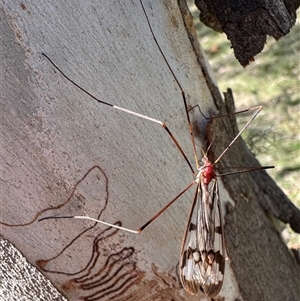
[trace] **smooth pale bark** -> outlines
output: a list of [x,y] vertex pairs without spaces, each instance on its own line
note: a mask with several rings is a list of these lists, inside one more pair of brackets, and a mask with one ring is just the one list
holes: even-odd
[[[140,2],[85,1],[70,3],[66,1],[37,2],[31,1],[25,3],[5,2],[2,23],[3,75],[1,100],[2,136],[1,140],[2,164],[1,235],[14,244],[32,264],[38,267],[69,300],[78,300],[80,296],[86,300],[156,300],[160,298],[179,300],[199,300],[199,296],[190,296],[183,291],[176,272],[182,237],[194,189],[187,193],[143,232],[137,235],[111,229],[101,225],[73,219],[37,221],[41,216],[90,215],[112,223],[121,222],[124,227],[137,229],[190,183],[194,179],[190,169],[170,138],[160,125],[116,110],[111,107],[99,104],[62,77],[40,53],[45,53],[70,77],[82,87],[106,102],[164,121],[178,140],[194,166],[193,155],[181,92],[154,41]],[[217,113],[214,102],[220,106],[220,98],[209,76],[197,44],[191,43],[184,21],[190,20],[183,6],[183,15],[176,4],[143,1],[156,38],[186,94],[189,107],[199,104],[204,114]],[[240,295],[229,263],[222,295],[232,301]],[[198,110],[192,112],[193,125],[198,125],[197,145],[201,145],[204,129],[207,122]],[[262,240],[266,229],[273,229],[267,219],[261,219],[267,225],[260,228]],[[269,244],[270,250],[257,248],[257,252],[272,252],[274,245]],[[258,203],[254,200],[254,208],[262,214]],[[225,137],[222,127],[216,134]],[[221,198],[228,194],[221,188]],[[252,255],[267,259],[262,253]],[[236,229],[234,222],[227,227]],[[279,248],[287,250],[283,242]],[[229,252],[232,245],[229,239]],[[226,196],[224,202],[230,199]]]

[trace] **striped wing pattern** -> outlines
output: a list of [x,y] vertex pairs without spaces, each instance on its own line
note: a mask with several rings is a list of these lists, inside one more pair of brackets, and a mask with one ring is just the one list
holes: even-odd
[[180,258],[180,273],[181,281],[185,290],[192,294],[196,294],[200,289],[208,296],[212,298],[218,294],[223,284],[225,265],[225,250],[221,209],[218,190],[218,184],[216,179],[212,179],[209,184],[205,184],[202,180],[198,183],[194,198],[190,212],[186,229],[181,249]]

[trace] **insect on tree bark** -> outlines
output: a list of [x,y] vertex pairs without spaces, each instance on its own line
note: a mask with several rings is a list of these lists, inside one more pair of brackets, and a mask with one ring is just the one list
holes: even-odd
[[[91,94],[71,79],[45,54],[43,54],[61,75],[79,89],[95,100],[98,103],[162,126],[171,139],[186,162],[191,171],[195,177],[194,181],[190,184],[165,206],[160,210],[141,227],[137,231],[87,216],[56,216],[44,217],[38,220],[40,221],[52,219],[66,219],[73,218],[90,220],[111,227],[133,233],[139,234],[147,227],[189,189],[196,183],[196,191],[189,216],[187,225],[180,254],[180,266],[179,264],[181,282],[186,291],[192,294],[196,294],[201,289],[208,297],[212,298],[216,296],[221,290],[224,278],[225,262],[226,257],[225,250],[224,228],[219,195],[218,183],[216,180],[217,175],[214,169],[214,165],[222,158],[262,109],[262,106],[257,107],[239,112],[240,113],[255,110],[253,116],[213,163],[208,159],[206,154],[203,153],[202,164],[199,168],[199,163],[193,130],[189,114],[185,93],[162,50],[161,46],[157,41],[144,6],[141,0],[141,5],[150,30],[158,49],[175,81],[180,89],[188,123],[197,171],[196,175],[190,162],[176,138],[169,129],[166,123],[148,116],[106,102],[98,98]],[[251,167],[248,171],[261,169],[274,168],[274,166],[262,167]],[[248,170],[242,170],[235,172],[229,172],[228,174],[244,172]],[[215,117],[211,117],[210,123],[213,118],[220,118],[225,116],[219,116]]]
[[[179,300],[186,299],[175,272],[184,225],[192,195],[189,191],[182,201],[176,202],[162,218],[136,239],[131,235],[97,225],[90,227],[75,220],[64,220],[37,222],[43,210],[47,210],[55,215],[95,214],[115,223],[121,221],[129,227],[142,224],[147,213],[155,212],[173,197],[178,187],[185,188],[194,178],[179,176],[191,172],[184,159],[178,161],[178,150],[170,141],[169,137],[152,122],[137,120],[99,105],[65,81],[49,65],[40,52],[46,53],[82,87],[106,101],[166,122],[183,147],[188,158],[193,158],[180,91],[157,49],[139,1],[113,4],[106,1],[77,3],[75,7],[67,2],[38,4],[28,1],[20,6],[11,1],[4,4],[3,27],[4,67],[7,72],[3,82],[4,92],[3,111],[6,128],[3,132],[4,170],[5,185],[1,207],[1,234],[15,244],[32,264],[39,268],[69,300],[92,299],[136,300],[137,295],[142,300],[156,300],[160,298]],[[180,2],[181,13],[176,3],[143,1],[155,35],[180,83],[185,89],[189,107],[199,103],[204,113],[217,111],[219,98],[200,52],[186,31],[190,20],[185,6]],[[285,269],[281,269],[280,280],[290,289],[289,279],[284,273],[294,274],[289,264],[285,264]],[[96,272],[106,268],[117,276],[100,281],[102,275]],[[192,124],[196,122],[203,126],[206,122],[200,115],[192,113]],[[83,274],[89,270],[90,278],[99,281],[94,287]],[[282,262],[282,256],[269,265],[275,270],[277,264]],[[262,217],[267,226],[260,233],[262,240],[269,223]],[[276,244],[277,250],[286,250],[284,246]],[[244,241],[239,250],[249,245]],[[167,244],[162,244],[162,237],[167,239]],[[273,273],[267,273],[263,279],[267,279]],[[188,296],[192,301],[200,298]]]

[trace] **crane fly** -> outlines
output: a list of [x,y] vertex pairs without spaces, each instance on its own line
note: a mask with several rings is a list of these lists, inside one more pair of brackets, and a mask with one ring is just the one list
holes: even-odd
[[[54,218],[72,218],[89,220],[132,233],[140,233],[177,200],[181,196],[194,185],[196,186],[195,192],[185,231],[180,253],[180,276],[183,287],[188,293],[195,294],[201,289],[208,297],[213,297],[217,295],[222,287],[224,276],[226,253],[221,205],[219,194],[217,177],[221,176],[226,174],[216,174],[215,165],[229,149],[258,114],[262,110],[262,106],[242,111],[243,112],[255,110],[254,114],[242,129],[213,163],[207,158],[207,153],[203,153],[203,157],[200,163],[197,156],[194,136],[189,114],[185,93],[183,89],[169,64],[159,44],[156,39],[145,9],[142,1],[140,1],[149,29],[157,47],[175,81],[180,89],[185,109],[187,121],[191,138],[197,171],[196,173],[190,162],[176,138],[173,135],[165,123],[151,117],[122,108],[99,99],[94,96],[81,87],[61,71],[55,63],[45,54],[43,54],[60,73],[64,77],[78,88],[91,97],[99,103],[149,121],[161,125],[168,134],[171,139],[190,168],[194,176],[194,180],[173,199],[151,218],[141,227],[137,230],[133,230],[103,221],[98,220],[88,216],[51,216],[42,218],[38,221]],[[273,166],[249,168],[251,170],[273,168]],[[226,173],[228,174],[237,173],[250,170],[246,170]]]

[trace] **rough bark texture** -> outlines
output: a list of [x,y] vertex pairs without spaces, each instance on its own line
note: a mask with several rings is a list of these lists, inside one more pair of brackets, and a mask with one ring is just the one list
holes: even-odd
[[0,236],[0,253],[1,265],[0,272],[1,276],[0,289],[0,301],[30,301],[37,300],[66,301],[66,299],[59,293],[48,279],[33,266],[28,263],[25,258],[11,243]]
[[242,66],[246,66],[258,54],[263,50],[268,35],[278,39],[288,34],[291,28],[295,24],[296,16],[296,10],[299,6],[299,0],[290,1],[270,0],[259,0],[255,1],[251,0],[245,1],[216,1],[196,0],[195,3],[200,11],[200,20],[206,25],[220,32],[224,32],[231,43],[236,57]]
[[[115,110],[111,107],[99,104],[63,78],[41,54],[43,52],[52,58],[62,70],[83,87],[104,101],[165,121],[192,162],[193,156],[181,93],[153,39],[140,2],[85,1],[74,4],[63,1],[17,3],[8,1],[3,4],[1,27],[3,62],[1,106],[1,148],[2,162],[1,235],[14,244],[30,262],[34,265],[70,300],[199,300],[199,296],[188,296],[181,287],[176,270],[181,240],[193,192],[189,192],[138,236],[88,222],[75,220],[50,220],[38,222],[39,217],[50,215],[90,215],[134,229],[140,226],[193,180],[190,169],[162,127],[158,124]],[[292,299],[299,291],[296,276],[300,269],[257,202],[257,195],[261,195],[258,186],[254,186],[255,196],[244,175],[228,179],[230,186],[220,190],[224,204],[228,203],[228,191],[234,202],[234,206],[228,205],[226,235],[231,261],[227,264],[225,284],[218,299],[235,300],[240,296],[245,300],[284,300],[274,288],[282,279]],[[192,28],[191,21],[184,2],[180,1],[179,9],[176,4],[143,1],[156,38],[178,80],[186,92],[189,108],[199,103],[203,114],[215,113],[223,107],[220,95],[210,76]],[[227,129],[221,124],[209,136],[214,142],[211,156],[226,146]],[[198,110],[192,110],[193,124],[199,129],[198,146],[202,140],[207,121]],[[227,154],[224,164],[231,165],[226,160],[235,160],[239,151],[240,144]]]
[[[234,203],[226,202],[226,196],[222,196],[226,207],[225,223],[226,227],[225,232],[229,258],[231,259],[231,266],[237,278],[241,297],[245,300],[298,300],[300,293],[300,268],[296,258],[292,254],[283,241],[271,217],[275,217],[294,226],[294,230],[299,233],[300,211],[288,199],[264,170],[222,177],[224,185]],[[210,157],[217,157],[223,150],[220,145],[229,143],[238,132],[234,115],[229,118],[221,118],[213,119],[212,125],[208,127],[208,141],[213,142],[211,150]],[[258,162],[248,149],[242,139],[238,139],[230,150],[217,165],[219,173],[227,172],[230,166],[259,166]],[[230,89],[225,95],[225,105],[221,110],[222,115],[235,111],[232,95]],[[228,135],[220,135],[221,130],[225,131]]]

